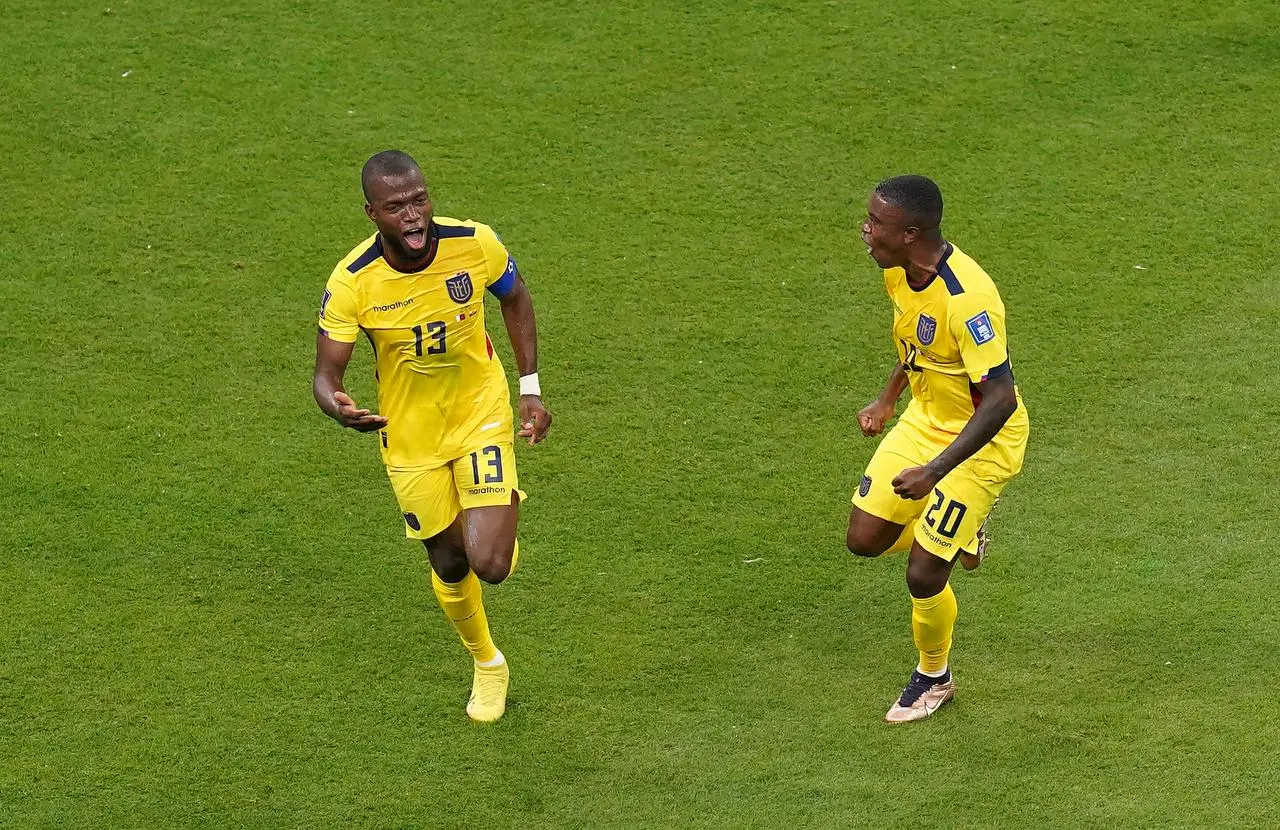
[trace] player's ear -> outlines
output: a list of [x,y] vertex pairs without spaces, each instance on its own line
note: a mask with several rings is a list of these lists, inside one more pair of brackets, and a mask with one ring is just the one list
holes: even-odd
[[911,244],[920,236],[920,228],[916,226],[905,226],[903,232],[903,239],[905,244]]
[[376,220],[372,206],[368,203],[364,203],[364,211],[367,217],[376,224]]

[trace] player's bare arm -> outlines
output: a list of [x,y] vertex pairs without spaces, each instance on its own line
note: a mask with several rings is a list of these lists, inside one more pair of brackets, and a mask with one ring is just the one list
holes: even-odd
[[894,368],[880,396],[858,412],[858,424],[865,436],[875,436],[882,432],[886,423],[893,417],[896,411],[896,404],[909,382],[905,368],[899,362]]
[[318,405],[323,412],[343,426],[365,432],[379,430],[387,425],[387,419],[359,407],[343,388],[343,378],[354,349],[354,343],[345,343],[333,340],[322,329],[317,332],[315,368],[313,378],[313,394]]
[[905,470],[893,480],[894,492],[903,497],[917,500],[926,497],[946,475],[993,439],[1016,410],[1018,405],[1015,386],[1012,375],[1008,373],[975,385],[982,397],[973,415],[964,428],[951,444],[930,463]]
[[520,428],[517,435],[528,439],[530,446],[544,440],[552,421],[552,416],[541,400],[540,391],[535,388],[536,394],[526,394],[524,378],[536,378],[538,364],[536,323],[531,295],[522,278],[517,277],[515,287],[500,299],[500,305],[506,327],[512,346],[519,374],[522,379],[522,386],[519,404]]

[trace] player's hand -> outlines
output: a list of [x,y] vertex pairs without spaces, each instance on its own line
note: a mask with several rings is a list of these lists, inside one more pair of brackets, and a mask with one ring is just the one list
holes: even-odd
[[339,391],[333,393],[333,399],[337,409],[337,415],[336,420],[343,426],[363,432],[376,431],[386,426],[388,422],[385,417],[372,413],[367,409],[357,408],[355,401],[344,392]]
[[531,446],[543,440],[552,422],[552,415],[544,406],[540,397],[533,395],[522,395],[519,400],[520,428],[516,436],[526,438]]
[[895,493],[901,497],[916,500],[922,499],[931,493],[942,477],[926,465],[906,469],[893,479],[892,483]]
[[869,437],[880,434],[883,430],[886,422],[895,415],[895,406],[880,399],[877,399],[859,411],[857,418],[859,426],[864,435]]

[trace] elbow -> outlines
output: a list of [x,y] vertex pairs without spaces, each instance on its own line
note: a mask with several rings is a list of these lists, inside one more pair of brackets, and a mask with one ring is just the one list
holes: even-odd
[[1002,395],[998,405],[1001,426],[1011,418],[1017,410],[1018,406],[1018,402],[1016,392],[1010,389],[1006,394]]
[[1016,391],[1011,391],[1006,395],[1004,410],[1006,414],[1006,419],[1014,414],[1018,407],[1018,401]]

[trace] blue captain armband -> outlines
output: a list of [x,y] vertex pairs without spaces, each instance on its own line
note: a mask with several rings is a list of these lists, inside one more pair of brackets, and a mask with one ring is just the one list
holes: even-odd
[[499,279],[490,284],[487,288],[489,292],[500,299],[509,294],[516,286],[519,276],[517,266],[512,257],[508,255],[506,268]]

